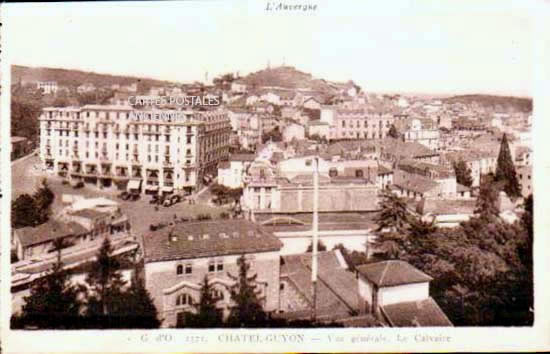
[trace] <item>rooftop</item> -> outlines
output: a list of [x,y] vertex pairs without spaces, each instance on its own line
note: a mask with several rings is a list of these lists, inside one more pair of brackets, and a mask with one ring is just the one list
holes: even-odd
[[427,299],[419,301],[404,302],[390,305],[383,306],[381,310],[392,327],[427,327],[450,326],[454,326],[432,297],[428,297]]
[[192,222],[183,224],[178,224],[174,226],[152,232],[143,236],[143,243],[145,262],[151,262],[184,259],[189,259],[233,254],[235,255],[262,252],[279,251],[283,244],[273,235],[259,226],[251,222],[243,220],[224,220],[223,222],[215,221]]
[[380,287],[388,287],[415,283],[428,282],[432,280],[432,278],[406,262],[398,260],[388,260],[390,261],[385,261],[367,264],[356,267],[357,271],[366,278],[366,279]]
[[26,227],[14,230],[15,234],[19,239],[23,247],[26,247],[43,243],[57,239],[73,235],[80,235],[88,232],[88,230],[79,224],[74,222],[67,223],[54,220],[51,220],[35,227]]

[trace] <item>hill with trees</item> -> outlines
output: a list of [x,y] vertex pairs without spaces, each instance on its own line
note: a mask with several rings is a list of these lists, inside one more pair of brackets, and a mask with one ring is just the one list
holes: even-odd
[[471,95],[466,95],[452,96],[441,100],[447,103],[457,103],[470,104],[475,102],[487,108],[498,110],[526,112],[532,112],[532,98],[525,98],[505,96],[484,95],[478,94],[473,94]]
[[12,83],[22,83],[36,81],[56,81],[58,85],[72,87],[76,87],[85,83],[90,83],[97,87],[110,86],[114,84],[122,85],[129,85],[137,82],[149,86],[158,86],[175,84],[172,82],[141,77],[103,74],[79,70],[41,67],[32,67],[13,65],[11,69]]

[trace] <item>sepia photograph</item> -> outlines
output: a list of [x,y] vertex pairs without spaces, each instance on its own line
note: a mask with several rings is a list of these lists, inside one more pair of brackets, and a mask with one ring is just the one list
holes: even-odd
[[[71,332],[78,330],[174,329],[175,336],[196,329],[268,329],[331,329],[335,331],[410,328],[533,327],[535,320],[533,249],[533,166],[534,26],[528,5],[517,2],[463,2],[399,1],[392,3],[265,1],[181,1],[155,2],[132,2],[4,4],[2,14],[8,38],[2,37],[2,56],[7,51],[10,99],[9,104],[10,146],[1,146],[9,151],[11,183],[3,193],[10,200],[9,248],[3,243],[2,256],[10,256],[9,289],[10,333]],[[416,343],[446,341],[435,335],[427,339],[412,335]],[[226,335],[220,342],[246,341]],[[276,337],[260,336],[258,341],[265,344]]]

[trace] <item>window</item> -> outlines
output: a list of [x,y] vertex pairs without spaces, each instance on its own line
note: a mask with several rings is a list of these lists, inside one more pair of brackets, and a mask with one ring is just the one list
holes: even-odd
[[363,175],[363,170],[362,170],[359,169],[355,171],[355,176],[358,178],[363,178],[364,174]]
[[216,289],[212,291],[215,299],[224,301],[224,292],[222,290]]
[[185,265],[185,274],[191,274],[192,272],[192,264],[189,263]]
[[329,171],[329,175],[330,177],[334,177],[338,176],[338,172],[337,169],[333,168],[332,167]]
[[284,283],[280,283],[280,291],[283,291],[285,288],[285,284]]
[[177,272],[176,270],[177,275],[179,275],[183,274],[183,265],[177,265]]
[[189,294],[185,293],[183,294],[181,294],[176,297],[176,306],[181,306],[192,305],[193,303],[193,299]]
[[218,260],[213,260],[209,261],[208,271],[211,272],[222,272],[224,267],[222,259],[216,259]]

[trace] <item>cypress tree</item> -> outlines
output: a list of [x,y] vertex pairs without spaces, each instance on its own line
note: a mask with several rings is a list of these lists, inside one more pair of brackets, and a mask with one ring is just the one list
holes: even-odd
[[513,198],[517,197],[521,194],[517,178],[515,169],[509,147],[506,134],[503,134],[497,164],[496,172],[495,177],[495,181],[505,181],[504,190],[509,197]]
[[257,275],[249,275],[250,265],[243,255],[238,259],[239,271],[238,277],[228,274],[228,276],[237,282],[230,288],[231,298],[234,304],[231,310],[227,323],[229,327],[244,327],[248,328],[261,327],[265,326],[267,318],[258,298],[260,292],[254,283],[256,279]]

